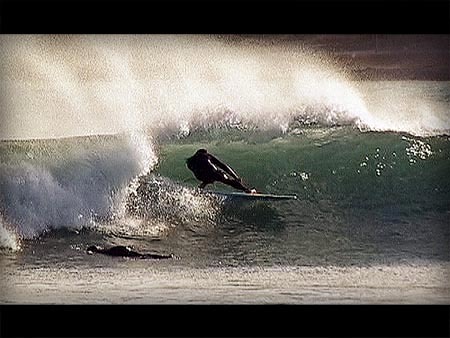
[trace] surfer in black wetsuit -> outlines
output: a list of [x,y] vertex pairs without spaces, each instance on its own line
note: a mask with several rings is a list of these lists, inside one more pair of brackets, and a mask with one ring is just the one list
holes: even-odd
[[193,156],[187,159],[187,166],[194,174],[196,178],[202,182],[199,186],[199,188],[204,188],[207,184],[211,184],[218,181],[231,186],[236,189],[241,190],[247,193],[255,193],[256,189],[251,189],[243,184],[241,179],[232,168],[219,160],[211,154],[205,149],[199,149]]
[[146,259],[164,259],[175,258],[175,256],[171,254],[170,255],[162,254],[145,254],[134,251],[129,247],[125,246],[114,246],[110,248],[106,249],[100,247],[95,245],[93,245],[87,248],[87,254],[99,253],[111,256],[128,257]]

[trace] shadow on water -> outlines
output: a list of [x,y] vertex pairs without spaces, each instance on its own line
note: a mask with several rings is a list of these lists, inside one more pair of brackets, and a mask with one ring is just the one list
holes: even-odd
[[283,218],[279,211],[269,203],[261,201],[244,202],[235,200],[237,201],[225,201],[223,204],[223,208],[221,216],[223,221],[239,222],[248,226],[253,226],[258,227],[259,230],[272,230],[279,229],[283,224]]

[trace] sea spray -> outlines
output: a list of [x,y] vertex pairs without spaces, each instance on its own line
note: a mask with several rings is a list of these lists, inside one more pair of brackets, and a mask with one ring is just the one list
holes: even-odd
[[4,122],[0,128],[2,138],[48,138],[125,132],[140,130],[152,131],[174,129],[185,135],[202,124],[206,125],[226,120],[235,125],[252,125],[262,129],[275,129],[286,131],[292,121],[333,125],[354,125],[362,130],[399,131],[425,136],[446,133],[450,128],[445,90],[438,93],[441,102],[436,102],[433,83],[424,87],[392,89],[389,82],[384,83],[385,89],[374,88],[377,84],[355,82],[329,55],[309,51],[306,45],[294,45],[281,48],[269,45],[235,44],[210,36],[2,36],[1,83],[4,98],[0,103]]
[[6,224],[3,219],[3,217],[0,213],[0,250],[7,250],[16,251],[20,249],[20,242],[18,237],[14,231],[10,229],[10,227],[6,225]]
[[136,153],[139,166],[139,174],[130,179],[130,183],[123,190],[120,195],[120,202],[115,213],[116,218],[122,219],[126,217],[126,206],[127,196],[134,194],[139,185],[138,180],[140,176],[148,174],[157,163],[158,159],[154,151],[151,139],[151,135],[145,134],[145,129],[141,110],[138,100],[140,96],[140,85],[136,80],[130,66],[130,51],[120,54],[109,48],[103,48],[98,51],[104,56],[113,71],[116,81],[111,86],[111,94],[114,98],[115,105],[121,107],[123,113],[118,116],[125,131],[125,135],[130,145],[130,148]]
[[366,81],[354,84],[360,94],[360,99],[364,101],[371,114],[371,119],[366,121],[365,125],[365,130],[372,131],[382,131],[405,132],[415,136],[423,137],[441,135],[450,135],[450,116],[449,112],[450,98],[449,94],[450,90],[450,82],[442,81]]

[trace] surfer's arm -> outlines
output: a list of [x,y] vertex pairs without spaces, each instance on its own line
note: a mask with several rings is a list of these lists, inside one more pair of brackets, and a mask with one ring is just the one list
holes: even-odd
[[216,165],[230,175],[236,180],[240,181],[241,179],[233,169],[210,154],[210,161],[214,164]]

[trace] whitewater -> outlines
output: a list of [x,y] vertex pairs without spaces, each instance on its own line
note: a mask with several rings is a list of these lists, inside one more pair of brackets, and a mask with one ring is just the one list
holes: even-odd
[[[3,289],[2,302],[69,303],[218,303],[279,302],[287,303],[392,302],[421,303],[448,302],[449,229],[448,225],[450,181],[447,175],[450,161],[450,83],[445,81],[356,81],[348,70],[325,52],[309,49],[307,45],[281,46],[243,42],[216,36],[38,36],[3,36],[1,40],[0,163],[0,239]],[[297,194],[298,201],[240,204],[199,193],[195,179],[184,163],[198,148],[205,148],[232,166],[247,183],[266,193]],[[144,251],[172,252],[182,259],[171,262],[145,262],[86,255],[85,249],[90,245],[129,245]],[[230,191],[228,187],[216,183],[211,189]]]

